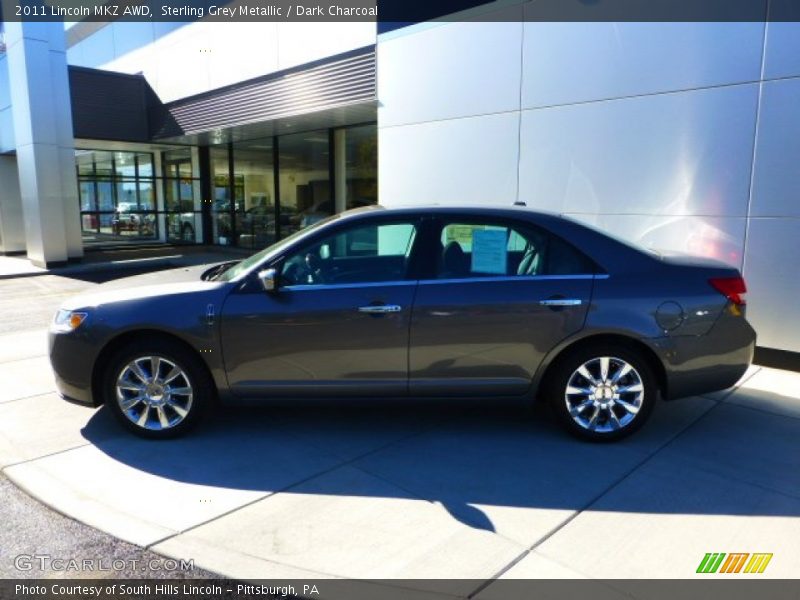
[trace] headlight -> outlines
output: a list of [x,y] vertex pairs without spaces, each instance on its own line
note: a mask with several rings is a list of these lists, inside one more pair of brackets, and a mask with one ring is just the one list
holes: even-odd
[[57,311],[53,323],[53,327],[56,331],[65,332],[69,332],[75,330],[84,322],[88,315],[86,312],[80,312],[61,309]]

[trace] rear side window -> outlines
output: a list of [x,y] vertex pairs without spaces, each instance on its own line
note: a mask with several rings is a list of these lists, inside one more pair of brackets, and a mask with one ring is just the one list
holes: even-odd
[[440,235],[437,260],[436,278],[443,279],[502,276],[573,275],[594,273],[595,268],[593,263],[568,243],[535,227],[520,227],[488,223],[451,222],[444,224]]

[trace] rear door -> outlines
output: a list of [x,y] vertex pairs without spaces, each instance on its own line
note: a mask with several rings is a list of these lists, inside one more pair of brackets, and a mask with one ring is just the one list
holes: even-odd
[[437,396],[476,396],[492,394],[521,395],[528,390],[534,374],[546,353],[564,338],[582,328],[591,297],[594,274],[594,264],[564,241],[526,222],[451,216],[439,218],[430,230],[427,253],[433,256],[428,273],[419,283],[411,323],[409,359],[409,390],[411,394]]

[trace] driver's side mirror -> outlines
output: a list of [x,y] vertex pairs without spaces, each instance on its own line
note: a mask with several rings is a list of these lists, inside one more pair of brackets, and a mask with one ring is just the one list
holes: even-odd
[[264,290],[271,293],[277,291],[278,287],[278,274],[276,268],[268,268],[258,272],[257,276]]

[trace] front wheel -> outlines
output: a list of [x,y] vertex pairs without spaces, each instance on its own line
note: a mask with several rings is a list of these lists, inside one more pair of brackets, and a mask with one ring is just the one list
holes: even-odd
[[548,387],[548,399],[559,421],[572,434],[591,441],[612,441],[628,436],[640,428],[649,417],[654,407],[658,391],[654,374],[648,363],[634,352],[622,346],[610,345],[588,347],[572,353],[558,363]]
[[189,350],[170,340],[155,340],[151,342],[135,342],[124,347],[113,356],[106,371],[104,385],[105,402],[117,418],[126,428],[139,436],[154,439],[165,439],[179,436],[195,426],[201,419],[211,401],[213,383],[197,357]]

